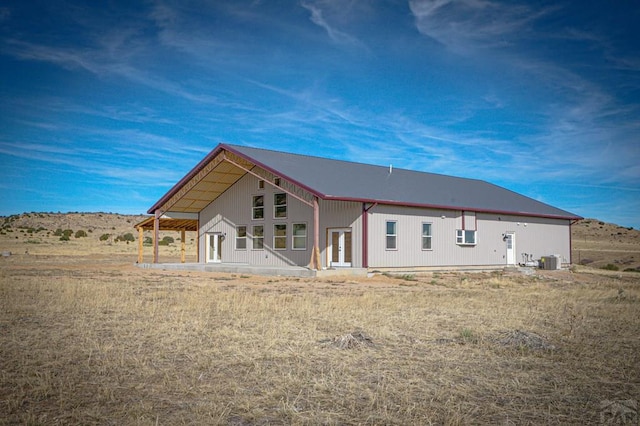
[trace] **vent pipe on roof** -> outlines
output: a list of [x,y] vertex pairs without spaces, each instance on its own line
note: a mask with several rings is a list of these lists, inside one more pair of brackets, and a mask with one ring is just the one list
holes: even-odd
[[393,168],[392,164],[390,164],[389,169],[389,174],[392,174]]

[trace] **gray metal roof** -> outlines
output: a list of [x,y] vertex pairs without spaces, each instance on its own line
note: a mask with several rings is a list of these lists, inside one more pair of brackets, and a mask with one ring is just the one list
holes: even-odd
[[334,199],[375,202],[392,204],[502,213],[530,216],[553,217],[568,219],[581,219],[577,215],[541,202],[485,181],[395,168],[390,172],[389,167],[371,165],[234,145],[222,144],[221,147],[241,155],[280,176],[304,187],[324,199]]

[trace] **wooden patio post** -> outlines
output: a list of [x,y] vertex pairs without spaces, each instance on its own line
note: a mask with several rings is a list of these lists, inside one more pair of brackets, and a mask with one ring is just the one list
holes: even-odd
[[153,257],[153,263],[158,263],[159,259],[159,227],[160,210],[156,210],[155,212],[154,219],[154,227],[153,246],[154,250]]
[[143,245],[144,233],[143,229],[140,225],[137,229],[138,229],[138,264],[144,263],[143,262]]
[[186,259],[185,255],[186,249],[186,241],[185,243],[186,233],[184,229],[182,230],[181,231],[181,263],[185,263]]
[[196,251],[196,262],[198,263],[200,262],[200,258],[199,239],[199,222],[198,220],[198,225],[196,231],[195,239]]

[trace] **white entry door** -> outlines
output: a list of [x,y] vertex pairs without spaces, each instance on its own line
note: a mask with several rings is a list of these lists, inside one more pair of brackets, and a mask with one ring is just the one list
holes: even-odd
[[506,251],[506,263],[509,265],[516,265],[515,246],[515,233],[511,232],[507,232],[505,235]]
[[352,261],[352,234],[351,229],[347,228],[343,229],[333,229],[329,230],[329,240],[328,249],[329,267],[351,267]]
[[207,236],[207,252],[206,256],[207,262],[221,262],[222,256],[222,247],[223,235],[220,233],[208,233]]

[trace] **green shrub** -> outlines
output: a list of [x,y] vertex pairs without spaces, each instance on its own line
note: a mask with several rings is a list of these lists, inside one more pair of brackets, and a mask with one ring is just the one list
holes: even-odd
[[145,237],[143,244],[146,245],[151,245],[153,244],[153,240],[152,238],[147,236],[148,237]]
[[102,234],[99,238],[100,241],[107,241],[110,237],[112,235],[104,233],[106,234]]
[[74,234],[73,230],[69,229],[65,229],[67,230],[62,231],[62,234],[63,236],[72,237],[70,236]]
[[609,264],[611,263],[608,264],[600,268],[604,270],[618,271],[619,269],[619,267],[613,264]]
[[158,242],[158,245],[163,246],[168,246],[169,244],[169,242],[163,239]]
[[174,243],[174,238],[170,236],[166,236],[161,240],[166,242],[167,243],[163,245],[167,245],[173,243]]
[[116,242],[123,241],[127,242],[127,243],[135,241],[135,238],[132,233],[126,233],[126,234],[118,236],[115,240]]
[[69,241],[70,239],[68,235],[63,234],[59,239],[61,241]]
[[61,228],[57,228],[54,233],[53,235],[58,237],[63,235],[63,230]]
[[75,234],[75,238],[87,237],[87,233],[83,230],[78,230]]

